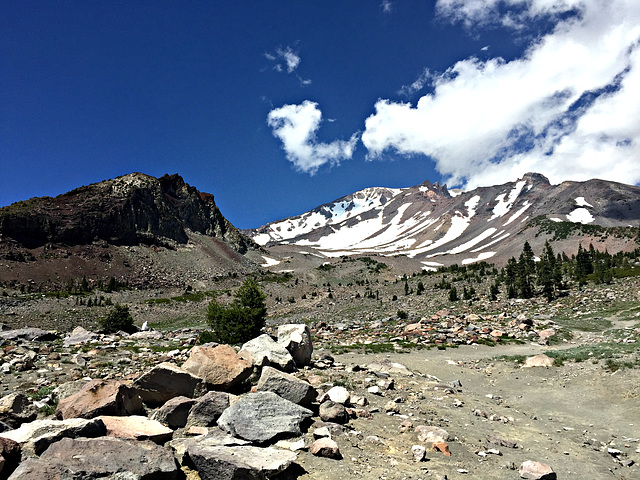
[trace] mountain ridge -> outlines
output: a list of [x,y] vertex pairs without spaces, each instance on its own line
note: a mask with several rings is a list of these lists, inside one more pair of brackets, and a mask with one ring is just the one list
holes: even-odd
[[[355,254],[403,255],[420,260],[428,267],[485,260],[496,257],[505,262],[503,250],[517,256],[517,247],[529,240],[539,243],[540,221],[569,225],[563,228],[578,230],[614,227],[633,228],[640,224],[640,187],[596,179],[583,182],[566,181],[553,186],[543,174],[527,173],[520,179],[500,185],[481,187],[452,195],[446,186],[427,181],[412,187],[392,189],[383,187],[365,189],[343,197],[299,215],[244,232],[265,247],[284,246],[310,248],[328,258]],[[577,242],[573,243],[568,250],[577,250]]]

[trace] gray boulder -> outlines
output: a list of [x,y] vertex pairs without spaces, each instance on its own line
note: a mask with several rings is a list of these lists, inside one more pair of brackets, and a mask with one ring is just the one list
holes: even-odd
[[138,390],[141,397],[146,404],[151,405],[161,405],[172,398],[180,396],[191,397],[197,396],[201,392],[205,390],[203,382],[199,377],[171,363],[161,363],[139,377],[135,380],[134,385]]
[[224,392],[211,391],[196,400],[187,417],[186,426],[199,426],[206,427],[215,426],[218,419],[221,415],[237,397],[231,394]]
[[317,395],[316,389],[307,382],[299,379],[292,375],[281,372],[271,367],[264,367],[256,387],[258,391],[270,391],[275,393],[283,398],[300,405],[308,405],[316,399]]
[[311,411],[285,399],[272,392],[258,392],[245,395],[223,412],[217,423],[221,428],[232,435],[254,442],[263,443],[276,438],[296,436],[301,434],[301,424],[313,415]]
[[152,415],[152,420],[155,420],[173,429],[185,427],[189,413],[196,402],[196,400],[181,396],[170,399]]
[[322,421],[343,424],[347,423],[349,419],[349,416],[345,407],[343,404],[337,403],[330,400],[327,400],[320,405],[319,410],[319,415]]
[[296,370],[296,365],[291,355],[285,347],[275,341],[268,334],[264,334],[251,340],[243,345],[239,353],[249,352],[253,360],[253,365],[258,367],[271,366],[283,371],[290,372]]
[[64,340],[63,345],[66,347],[88,343],[99,338],[98,334],[89,331],[78,325]]
[[313,349],[310,330],[306,324],[289,324],[287,325],[282,325],[278,327],[277,335],[278,343],[286,348],[293,358],[297,367],[301,367],[309,365],[312,357]]
[[31,401],[22,393],[13,393],[1,398],[0,401],[0,421],[12,428],[18,428],[21,424],[35,420],[37,416],[37,412]]
[[89,480],[109,478],[132,479],[177,480],[179,470],[171,451],[148,441],[138,441],[106,437],[93,439],[64,439],[52,445],[37,459],[33,458],[21,463],[9,478],[13,480],[50,480],[78,478]]
[[43,342],[53,341],[59,338],[57,334],[37,328],[26,327],[28,328],[24,328],[5,331],[0,332],[0,339],[15,341],[21,340]]
[[199,444],[194,444],[189,447],[187,451],[189,461],[198,472],[202,480],[230,480],[235,479],[242,480],[255,479],[260,480],[269,478],[285,470],[297,457],[296,453],[290,451],[272,448],[263,448],[251,446],[206,446]]
[[212,429],[208,434],[195,437],[189,437],[177,438],[170,441],[169,445],[173,450],[175,456],[181,464],[185,464],[185,456],[189,447],[197,444],[202,447],[223,446],[234,446],[247,445],[251,442],[234,437],[223,432],[219,428]]

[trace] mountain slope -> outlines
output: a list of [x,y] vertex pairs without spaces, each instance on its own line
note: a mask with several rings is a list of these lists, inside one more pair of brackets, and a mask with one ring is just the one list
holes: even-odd
[[[0,209],[0,259],[9,262],[0,274],[0,282],[25,282],[25,275],[36,284],[44,282],[59,283],[69,278],[111,276],[122,277],[145,285],[183,283],[180,272],[188,272],[192,278],[201,278],[253,267],[249,257],[259,260],[260,247],[241,233],[221,214],[211,194],[203,193],[185,183],[179,175],[167,175],[157,178],[139,173],[132,174],[78,188],[54,198],[42,197],[16,203]],[[154,253],[150,259],[144,248]]]
[[562,226],[577,234],[569,249],[577,248],[577,242],[591,239],[579,238],[586,230],[595,232],[598,228],[582,226],[621,227],[637,227],[640,221],[640,187],[596,180],[585,182],[565,182],[553,187],[543,175],[530,173],[517,181],[453,195],[443,186],[427,182],[413,187],[400,189],[370,188],[347,196],[298,216],[272,223],[247,233],[258,243],[265,246],[288,245],[314,249],[327,257],[357,254],[404,255],[420,260],[427,266],[478,261],[498,258],[502,261],[519,253],[525,240],[541,243],[548,237],[557,239],[557,235],[536,235],[542,230],[552,232]]

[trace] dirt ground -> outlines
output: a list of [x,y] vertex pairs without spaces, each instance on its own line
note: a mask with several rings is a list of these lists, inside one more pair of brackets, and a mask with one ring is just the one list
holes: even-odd
[[[348,425],[354,429],[335,437],[343,456],[343,460],[329,460],[302,453],[298,462],[306,472],[296,478],[326,480],[358,478],[377,479],[520,479],[517,469],[527,459],[549,464],[561,479],[640,479],[640,469],[637,464],[627,466],[631,460],[640,461],[640,370],[627,368],[610,374],[601,364],[569,362],[560,367],[522,368],[512,363],[492,360],[499,355],[531,355],[542,353],[550,347],[528,344],[499,347],[469,346],[444,350],[415,351],[411,353],[370,355],[348,354],[337,356],[335,360],[346,365],[364,365],[384,359],[403,364],[415,373],[411,376],[394,375],[395,389],[384,392],[384,397],[366,393],[371,375],[345,374],[344,378],[353,393],[364,394],[370,401],[369,409],[380,408],[371,419],[354,419]],[[427,462],[415,462],[411,454],[411,446],[421,444],[412,430],[400,434],[400,424],[407,419],[414,425],[434,425],[446,429],[450,435],[450,458],[427,447]],[[499,455],[487,452],[486,435],[494,435],[517,444],[516,449],[498,445]],[[434,383],[448,384],[459,380],[461,387],[453,393],[433,388]],[[385,414],[385,405],[391,400],[398,402],[399,414]],[[490,418],[474,415],[474,410],[483,410]],[[490,420],[492,414],[503,419]]]

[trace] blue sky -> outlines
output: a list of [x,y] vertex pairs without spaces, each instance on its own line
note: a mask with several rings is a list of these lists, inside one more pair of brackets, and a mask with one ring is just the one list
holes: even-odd
[[56,195],[76,187],[136,171],[156,176],[178,172],[194,187],[214,194],[223,214],[240,229],[254,227],[305,211],[368,186],[407,187],[429,180],[466,188],[512,181],[530,170],[544,173],[553,183],[597,177],[635,184],[640,182],[640,3],[635,0],[567,0],[309,1],[305,0],[217,1],[19,1],[0,1],[0,206],[35,196]]

